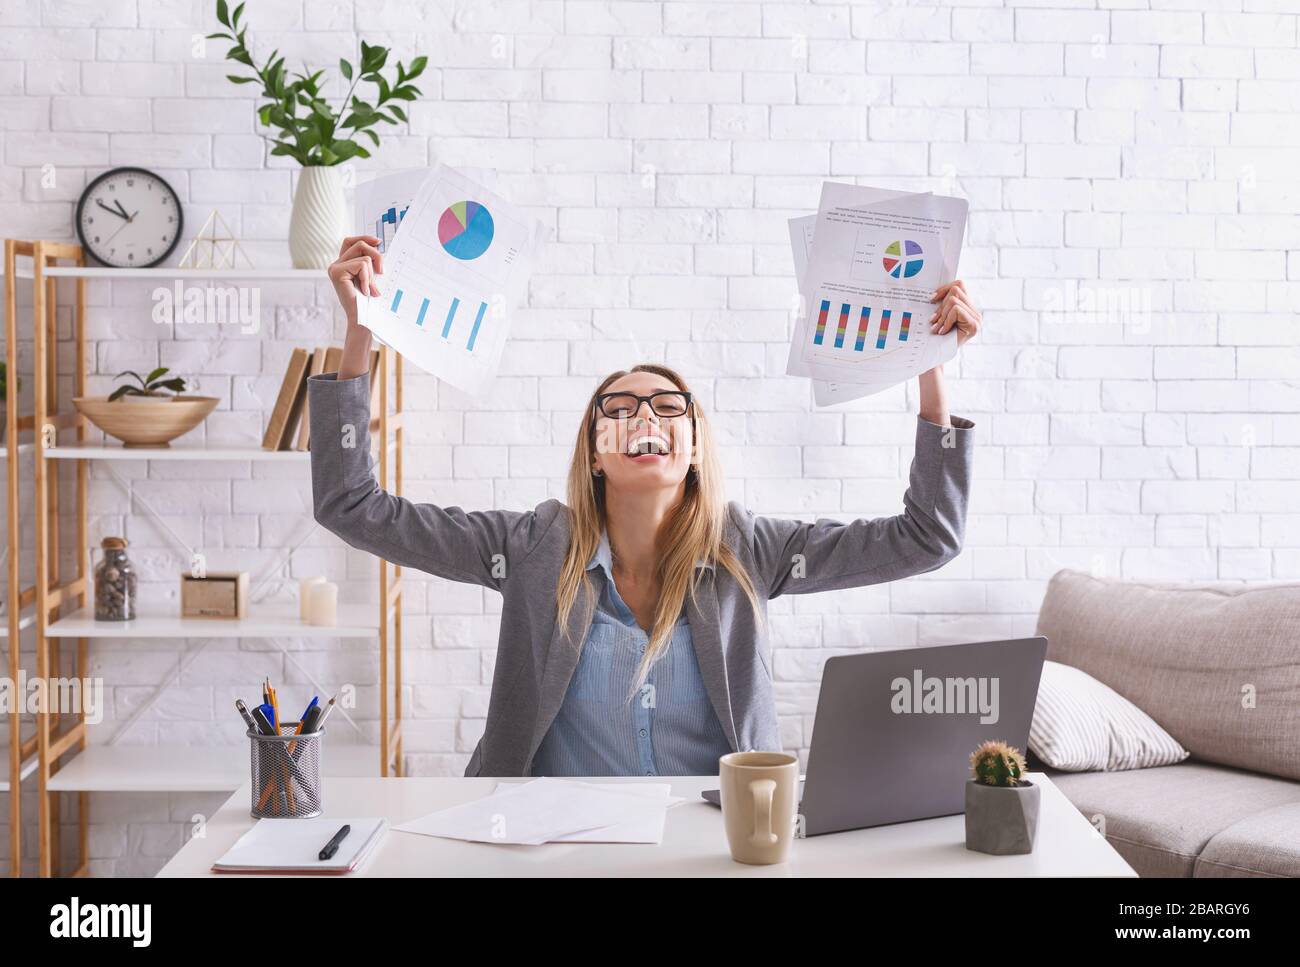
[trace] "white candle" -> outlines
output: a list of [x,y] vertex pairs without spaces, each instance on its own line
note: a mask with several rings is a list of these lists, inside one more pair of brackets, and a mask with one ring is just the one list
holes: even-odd
[[337,584],[323,580],[311,585],[308,590],[309,596],[309,624],[316,626],[333,627],[337,625],[337,604],[338,588]]
[[310,623],[310,589],[312,585],[324,582],[325,578],[321,576],[314,576],[300,580],[299,588],[300,620],[304,623]]

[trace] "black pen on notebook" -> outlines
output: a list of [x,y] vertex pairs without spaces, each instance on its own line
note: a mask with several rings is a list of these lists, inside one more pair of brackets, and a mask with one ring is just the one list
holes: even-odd
[[333,857],[336,853],[341,843],[350,831],[350,825],[344,824],[334,836],[321,850],[318,855],[319,860],[324,861]]

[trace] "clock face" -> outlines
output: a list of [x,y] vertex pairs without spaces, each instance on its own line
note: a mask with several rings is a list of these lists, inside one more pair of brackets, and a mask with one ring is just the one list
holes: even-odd
[[173,189],[160,176],[139,168],[118,168],[101,175],[90,184],[81,197],[76,216],[78,234],[84,247],[100,262],[110,267],[147,267],[161,262],[174,248],[180,236],[182,221],[179,200]]

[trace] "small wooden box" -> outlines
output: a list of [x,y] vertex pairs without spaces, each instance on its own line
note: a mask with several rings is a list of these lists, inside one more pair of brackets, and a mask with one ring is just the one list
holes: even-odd
[[189,574],[181,574],[181,614],[183,618],[205,618],[235,620],[245,618],[247,610],[248,572],[212,572],[201,578],[196,578]]

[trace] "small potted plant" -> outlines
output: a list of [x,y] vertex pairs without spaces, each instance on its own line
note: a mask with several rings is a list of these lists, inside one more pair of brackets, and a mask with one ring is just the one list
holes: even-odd
[[[126,376],[133,378],[136,384],[125,383],[116,387],[108,398],[108,402],[126,401],[175,400],[187,388],[185,379],[181,377],[164,378],[169,371],[167,367],[158,367],[142,378],[136,371],[123,371],[114,378],[120,380]],[[170,391],[169,395],[164,390]]]
[[1020,751],[1002,741],[988,741],[981,744],[971,756],[972,775],[965,788],[965,832],[967,849],[995,855],[1027,854],[1033,850],[1040,804],[1040,789],[1024,778],[1025,762]]
[[[415,101],[422,93],[412,82],[424,72],[429,59],[418,55],[407,64],[389,61],[390,49],[361,41],[357,62],[340,59],[337,69],[348,86],[341,100],[326,97],[331,85],[326,72],[304,66],[300,72],[291,70],[277,48],[264,57],[255,57],[247,33],[243,1],[230,10],[226,0],[216,0],[216,18],[224,29],[207,37],[231,42],[225,57],[252,73],[226,75],[231,84],[256,84],[261,100],[256,111],[261,127],[270,130],[271,155],[293,158],[301,167],[294,195],[289,231],[289,248],[295,268],[324,268],[335,259],[349,220],[341,164],[371,156],[363,137],[370,147],[378,147],[381,139],[375,129],[381,124],[395,126],[408,120],[403,104]],[[358,91],[360,81],[374,87]]]
[[158,367],[142,377],[135,371],[123,371],[116,378],[130,377],[134,382],[127,381],[117,386],[108,397],[77,397],[72,401],[80,413],[106,434],[118,438],[128,447],[167,447],[171,441],[196,427],[220,401],[216,397],[182,395],[188,384],[184,377],[170,376],[168,368]]

